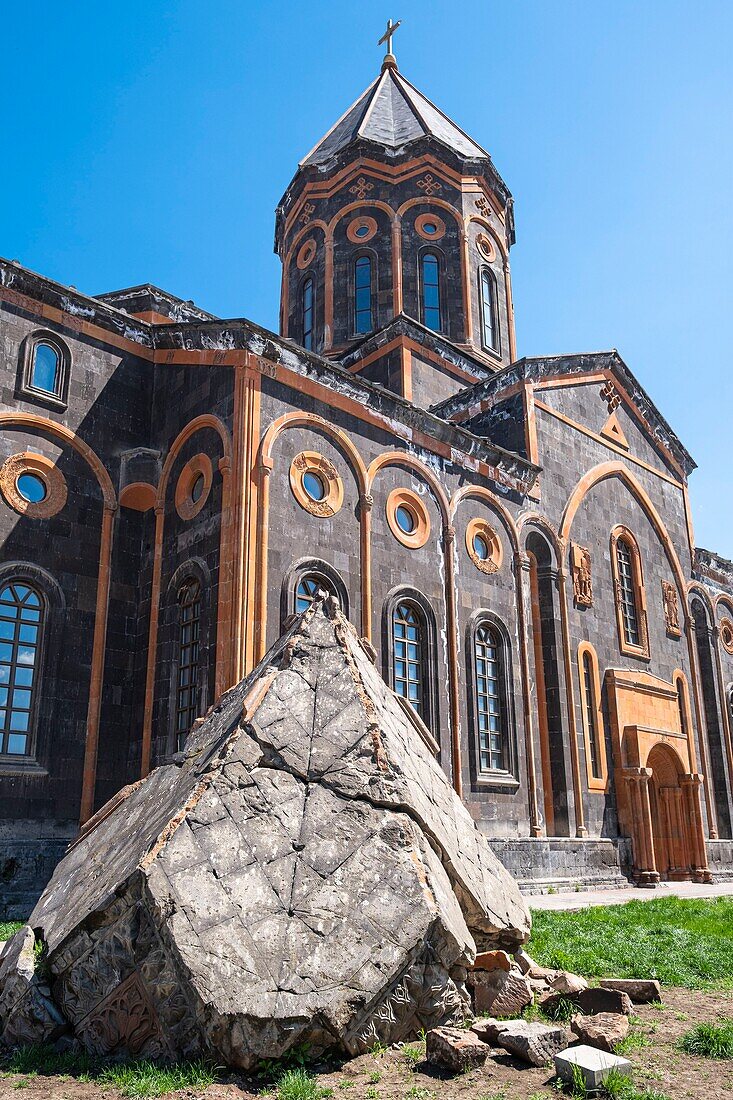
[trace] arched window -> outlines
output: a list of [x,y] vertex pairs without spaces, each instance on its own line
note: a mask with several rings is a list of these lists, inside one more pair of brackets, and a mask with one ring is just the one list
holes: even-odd
[[314,287],[312,278],[309,277],[304,283],[302,289],[302,308],[303,346],[306,350],[313,351],[314,304]]
[[0,590],[0,730],[2,734],[1,753],[20,757],[29,753],[40,666],[40,649],[43,626],[44,605],[40,594],[24,581],[14,580],[4,584]]
[[61,368],[61,357],[59,351],[48,342],[39,342],[34,345],[31,376],[31,384],[33,388],[54,395],[58,394]]
[[355,333],[362,334],[371,332],[373,327],[372,320],[372,262],[369,256],[363,255],[356,259],[354,266],[354,305]]
[[604,727],[601,705],[600,682],[597,657],[592,647],[584,642],[579,646],[578,659],[581,690],[581,700],[582,720],[585,745],[587,774],[589,789],[604,790],[607,776]]
[[687,712],[687,704],[685,684],[681,674],[675,678],[675,684],[677,691],[677,699],[680,728],[681,733],[687,738],[689,733],[688,727]]
[[617,562],[624,629],[624,634],[628,645],[638,646],[640,642],[639,620],[633,573],[633,562],[631,549],[627,541],[622,538],[617,541]]
[[178,594],[179,626],[178,671],[175,714],[175,731],[178,751],[182,751],[187,736],[195,720],[199,715],[201,599],[201,583],[195,578],[189,578],[182,584]]
[[427,725],[428,724],[427,705],[426,646],[427,642],[424,615],[416,604],[408,600],[400,600],[395,604],[392,614],[393,685],[396,693],[407,700]]
[[619,641],[622,652],[637,656],[648,657],[649,653],[644,591],[641,570],[641,562],[638,547],[632,535],[624,528],[617,528],[611,536],[611,557],[614,574],[615,596]]
[[301,575],[296,587],[295,602],[295,611],[299,614],[306,610],[313,602],[319,590],[324,590],[330,595],[335,597],[340,604],[340,600],[335,586],[328,577],[318,573],[306,573]]
[[498,328],[496,306],[496,286],[494,276],[487,267],[482,267],[480,273],[481,316],[482,332],[482,339],[484,346],[488,349],[496,351],[499,347]]
[[488,623],[482,622],[477,626],[474,636],[474,666],[476,719],[478,739],[479,772],[507,771],[506,721],[504,693],[503,643],[495,629]]
[[430,253],[425,253],[422,257],[421,269],[422,277],[422,320],[425,326],[436,331],[440,331],[442,327],[440,285],[440,267],[437,255]]

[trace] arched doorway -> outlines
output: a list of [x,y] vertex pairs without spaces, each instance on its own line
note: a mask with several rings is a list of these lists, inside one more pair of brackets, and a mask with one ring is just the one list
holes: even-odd
[[684,772],[681,762],[675,751],[663,744],[657,744],[649,753],[647,764],[652,773],[649,782],[649,796],[655,865],[661,880],[689,878],[694,862],[683,788],[681,782]]

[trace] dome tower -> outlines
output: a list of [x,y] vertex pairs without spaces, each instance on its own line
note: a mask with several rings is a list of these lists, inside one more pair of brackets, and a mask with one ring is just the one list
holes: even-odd
[[404,314],[469,352],[487,367],[499,369],[515,359],[514,325],[509,268],[509,249],[514,240],[513,199],[486,152],[400,74],[394,56],[388,52],[378,77],[304,158],[277,209],[275,248],[283,263],[280,333],[317,352],[336,359],[355,343],[389,324],[397,315]]

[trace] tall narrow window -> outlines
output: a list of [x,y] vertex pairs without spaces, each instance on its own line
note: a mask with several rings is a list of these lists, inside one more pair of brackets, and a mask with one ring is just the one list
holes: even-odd
[[60,376],[61,360],[59,352],[50,343],[40,342],[34,346],[31,379],[32,388],[54,395],[58,394]]
[[372,263],[370,257],[364,255],[357,259],[354,266],[354,300],[355,332],[361,334],[371,332],[373,327],[372,320]]
[[296,588],[295,611],[299,614],[306,610],[312,603],[320,589],[339,599],[335,587],[329,580],[321,574],[309,573],[301,576]]
[[43,604],[40,595],[30,586],[19,581],[12,581],[0,589],[0,729],[2,736],[1,752],[5,754],[21,756],[29,754],[32,720],[38,685],[40,639],[43,623]]
[[393,648],[393,679],[395,692],[407,700],[427,724],[425,701],[425,633],[422,615],[415,605],[406,601],[401,601],[395,606],[392,616]]
[[598,779],[602,778],[599,753],[598,702],[596,698],[594,671],[591,655],[586,651],[583,655],[583,674],[585,711],[589,758],[591,775]]
[[621,611],[625,641],[629,646],[640,647],[641,639],[639,624],[639,615],[636,597],[633,557],[631,547],[625,538],[621,537],[616,544],[617,570]]
[[302,292],[303,343],[303,347],[307,350],[313,350],[314,295],[313,279],[308,278],[303,285]]
[[175,722],[176,738],[178,751],[182,751],[187,736],[199,712],[201,591],[199,581],[192,577],[184,583],[179,591],[178,599],[179,611],[179,651]]
[[439,332],[442,327],[440,292],[440,272],[438,256],[431,253],[425,253],[422,258],[422,304],[423,322],[425,326]]
[[497,350],[498,346],[498,331],[496,315],[496,299],[494,278],[488,268],[482,268],[480,279],[481,301],[482,337],[484,346],[488,349]]
[[481,772],[506,770],[506,756],[504,711],[502,695],[502,650],[501,642],[496,633],[486,622],[477,627],[474,637],[474,656],[476,695],[476,712],[478,731],[479,768]]
[[[684,682],[679,675],[676,679],[678,709],[681,733],[686,737],[688,736],[688,730],[686,712],[686,703]],[[729,695],[729,711],[731,698]]]

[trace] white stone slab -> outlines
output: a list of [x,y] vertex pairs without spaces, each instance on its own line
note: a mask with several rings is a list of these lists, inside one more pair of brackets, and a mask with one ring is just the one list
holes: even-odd
[[612,1069],[627,1076],[631,1074],[631,1064],[629,1060],[587,1045],[577,1045],[566,1049],[555,1055],[555,1066],[558,1076],[564,1081],[573,1083],[574,1066],[582,1072],[586,1087],[590,1091],[599,1090]]

